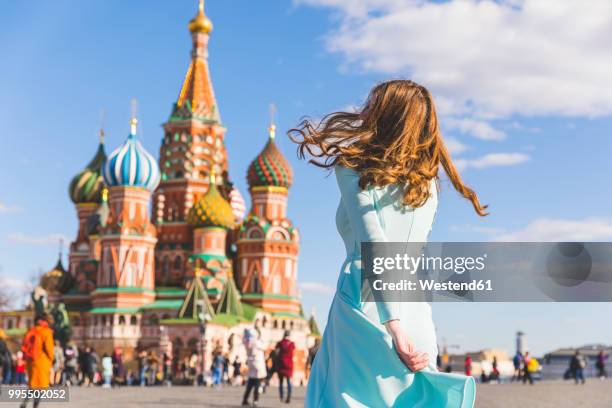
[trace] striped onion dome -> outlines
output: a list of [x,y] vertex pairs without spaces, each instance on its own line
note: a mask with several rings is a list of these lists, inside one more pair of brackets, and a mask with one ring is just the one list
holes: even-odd
[[235,219],[237,223],[241,223],[245,216],[246,210],[246,204],[244,199],[242,195],[238,189],[235,186],[231,191],[229,195],[230,203]]
[[[102,174],[102,169],[106,156],[102,139],[95,155],[88,165],[72,179],[69,188],[69,194],[71,199],[75,204],[88,203],[99,203],[101,200],[101,194],[104,186]],[[101,138],[103,134],[101,131]]]
[[135,118],[132,121],[132,129],[126,141],[118,148],[110,154],[104,166],[103,176],[105,181],[109,187],[118,186],[125,186],[142,187],[152,191],[159,185],[160,179],[160,171],[157,162],[151,154],[147,152],[140,142],[136,138],[136,127]]
[[270,128],[270,137],[264,148],[258,156],[253,160],[248,169],[247,178],[250,187],[268,186],[272,186],[288,188],[292,185],[293,175],[292,169],[289,163],[280,151],[274,141],[275,127],[273,124]]
[[189,212],[187,218],[187,222],[196,228],[207,227],[221,227],[227,229],[232,229],[235,224],[235,217],[231,205],[220,194],[215,184],[215,178],[212,174],[209,188],[207,192],[200,196]]

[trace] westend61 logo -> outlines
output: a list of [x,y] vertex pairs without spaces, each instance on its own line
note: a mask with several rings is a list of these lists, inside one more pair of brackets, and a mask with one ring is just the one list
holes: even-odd
[[612,302],[612,243],[602,242],[584,243],[484,242],[419,243],[381,242],[364,242],[361,246],[361,264],[360,273],[362,301],[418,302],[423,301],[516,302]]
[[426,256],[422,253],[419,257],[414,257],[404,252],[404,254],[396,254],[392,257],[379,256],[373,258],[373,264],[372,273],[379,275],[387,271],[393,271],[402,270],[414,275],[420,270],[435,270],[453,272],[457,274],[461,274],[472,271],[483,271],[485,268],[485,261],[487,254],[478,257],[462,256],[453,257],[449,256],[444,257],[440,256]]

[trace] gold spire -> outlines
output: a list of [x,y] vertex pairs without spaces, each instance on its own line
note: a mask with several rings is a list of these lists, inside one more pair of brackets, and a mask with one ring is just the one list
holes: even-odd
[[105,133],[103,128],[100,128],[99,133],[99,142],[100,144],[104,144],[104,141]]
[[212,186],[216,184],[216,174],[214,168],[215,167],[212,167],[210,173],[210,185]]
[[198,13],[192,20],[191,19],[188,26],[191,33],[203,33],[208,34],[213,30],[213,25],[211,21],[204,13],[204,0],[199,0]]
[[101,195],[102,202],[107,202],[108,200],[108,188],[104,187],[102,190]]
[[131,109],[130,130],[130,134],[135,136],[137,132],[137,127],[138,121],[136,117],[137,116],[136,111],[137,113],[137,101],[134,97],[131,102]]
[[270,125],[268,129],[270,139],[274,140],[276,132],[275,118],[276,107],[272,102],[269,107],[270,119]]

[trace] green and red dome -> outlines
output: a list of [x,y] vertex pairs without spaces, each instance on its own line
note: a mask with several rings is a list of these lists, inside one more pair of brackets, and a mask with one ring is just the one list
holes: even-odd
[[102,167],[106,159],[103,142],[100,142],[96,154],[87,166],[72,179],[69,188],[69,194],[72,201],[76,204],[93,203],[99,204],[101,201],[102,190],[104,185],[102,174]]
[[289,163],[280,151],[274,141],[274,137],[270,137],[267,143],[262,151],[253,161],[248,168],[247,179],[250,187],[280,187],[289,188],[293,181],[293,172]]

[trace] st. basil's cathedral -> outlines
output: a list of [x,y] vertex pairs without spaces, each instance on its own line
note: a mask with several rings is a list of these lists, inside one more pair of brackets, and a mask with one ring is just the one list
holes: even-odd
[[[296,285],[300,234],[287,217],[288,192],[293,180],[292,168],[275,143],[275,126],[271,123],[267,143],[248,168],[247,177],[252,205],[247,215],[243,196],[233,185],[228,173],[228,156],[224,141],[226,129],[221,122],[208,67],[208,43],[213,26],[200,2],[198,13],[188,24],[193,44],[190,65],[169,118],[163,126],[164,133],[157,162],[138,140],[137,119],[132,117],[129,135],[123,144],[107,155],[103,130],[97,150],[88,165],[72,179],[68,190],[78,218],[78,232],[70,247],[67,272],[60,259],[56,267],[41,278],[40,286],[45,290],[48,304],[65,304],[74,340],[79,345],[92,345],[100,354],[121,346],[127,361],[142,349],[184,357],[197,350],[209,361],[214,350],[245,360],[240,340],[245,327],[257,327],[271,350],[287,329],[296,345],[295,379],[303,380],[308,349],[319,334],[313,315],[309,320],[304,316]],[[5,330],[31,325],[31,311],[2,312]]]

